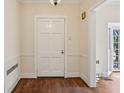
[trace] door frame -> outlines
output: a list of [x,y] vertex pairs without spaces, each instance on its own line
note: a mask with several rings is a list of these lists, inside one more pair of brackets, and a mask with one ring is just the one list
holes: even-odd
[[68,20],[67,16],[35,16],[34,19],[34,60],[35,70],[34,68],[35,74],[35,78],[39,77],[38,76],[38,68],[37,64],[38,66],[37,57],[38,57],[37,52],[37,23],[38,19],[43,18],[41,19],[45,18],[43,19],[48,18],[60,19],[64,19],[64,24],[65,22],[64,26],[65,24],[64,28],[65,26],[64,30],[65,28],[64,32],[65,30],[64,34],[64,38],[65,36],[64,41],[64,46],[65,50],[64,59],[64,78],[67,78],[67,50],[68,52],[67,48],[68,50],[67,45],[67,39],[68,41],[67,34],[67,24]]
[[[117,26],[115,27],[119,26],[120,28],[120,23],[118,22],[111,22],[109,23],[108,24],[108,29],[107,33],[108,39],[107,37],[108,47],[108,51],[109,49],[108,56],[108,71],[109,75],[114,71],[115,71],[113,67],[113,62],[114,64],[112,57],[113,57],[111,53],[112,51],[113,53],[113,48],[111,51],[110,46],[112,46],[112,42],[109,41],[114,39],[112,39],[112,35],[110,31],[111,31],[110,28],[114,26]],[[111,66],[111,68],[109,67]],[[111,71],[109,70],[111,69]],[[113,32],[112,31],[112,33],[113,33]],[[110,64],[111,64],[111,65],[110,65]]]

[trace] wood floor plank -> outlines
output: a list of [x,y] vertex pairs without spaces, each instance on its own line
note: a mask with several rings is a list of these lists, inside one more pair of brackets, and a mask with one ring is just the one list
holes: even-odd
[[72,78],[68,79],[62,78],[45,78],[29,79],[21,79],[16,87],[12,92],[13,93],[120,93],[120,73],[113,73],[111,77],[111,80],[101,80],[97,83],[97,87],[95,88],[90,88],[86,85],[84,81],[83,81],[79,78]]

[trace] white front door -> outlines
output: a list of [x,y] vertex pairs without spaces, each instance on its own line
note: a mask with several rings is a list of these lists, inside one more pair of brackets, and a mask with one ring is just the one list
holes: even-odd
[[38,63],[38,76],[41,77],[49,77],[60,76],[64,76],[64,49],[65,51],[64,46],[64,32],[65,24],[64,19],[46,18],[40,18],[39,20],[38,18],[37,31],[38,29],[37,35],[38,33],[37,42],[37,49],[38,61],[37,59]]

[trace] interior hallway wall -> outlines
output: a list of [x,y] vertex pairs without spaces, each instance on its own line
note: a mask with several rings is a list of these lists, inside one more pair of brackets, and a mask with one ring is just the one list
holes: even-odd
[[21,4],[21,73],[22,77],[34,77],[35,73],[34,56],[34,20],[35,16],[67,16],[68,18],[67,28],[68,46],[68,57],[67,68],[68,76],[71,77],[69,76],[75,77],[79,77],[80,75],[79,71],[80,69],[79,65],[80,66],[79,62],[80,56],[79,46],[80,36],[79,38],[80,34],[79,23],[80,18],[79,11],[79,5],[77,4],[61,4],[57,6],[53,6],[49,4],[39,4],[23,3],[25,4]]
[[[19,28],[19,4],[15,1],[17,0],[5,0],[5,25],[4,29],[5,27],[4,38],[5,41],[4,45],[5,49],[4,47],[5,50],[4,51],[5,55],[4,53],[4,58],[5,64],[4,62],[5,72],[5,93],[10,93],[13,88],[14,88],[16,84],[19,79],[19,74],[20,74],[19,70],[20,64],[19,65],[20,61],[20,43]],[[7,76],[7,70],[8,70],[14,66],[16,64],[18,64],[18,67],[9,74]]]
[[108,28],[108,23],[119,23],[120,21],[120,5],[113,2],[114,3],[110,2],[112,3],[108,4],[101,8],[97,10],[96,15],[96,59],[100,61],[100,63],[101,64],[97,65],[96,69],[96,73],[100,73],[101,75],[105,75],[103,74],[107,75],[108,71],[109,73],[108,66],[108,45],[107,38],[108,38],[107,36],[108,32],[107,34]]

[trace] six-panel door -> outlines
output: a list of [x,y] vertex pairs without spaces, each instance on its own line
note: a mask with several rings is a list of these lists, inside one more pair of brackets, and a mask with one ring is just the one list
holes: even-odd
[[41,77],[49,77],[60,76],[64,76],[64,27],[65,29],[64,24],[64,19],[52,19],[48,18],[50,19],[45,18],[47,19],[39,19],[38,22],[38,30],[37,34],[39,34],[37,36],[38,40],[37,38],[38,42],[37,44],[38,62],[38,76]]

